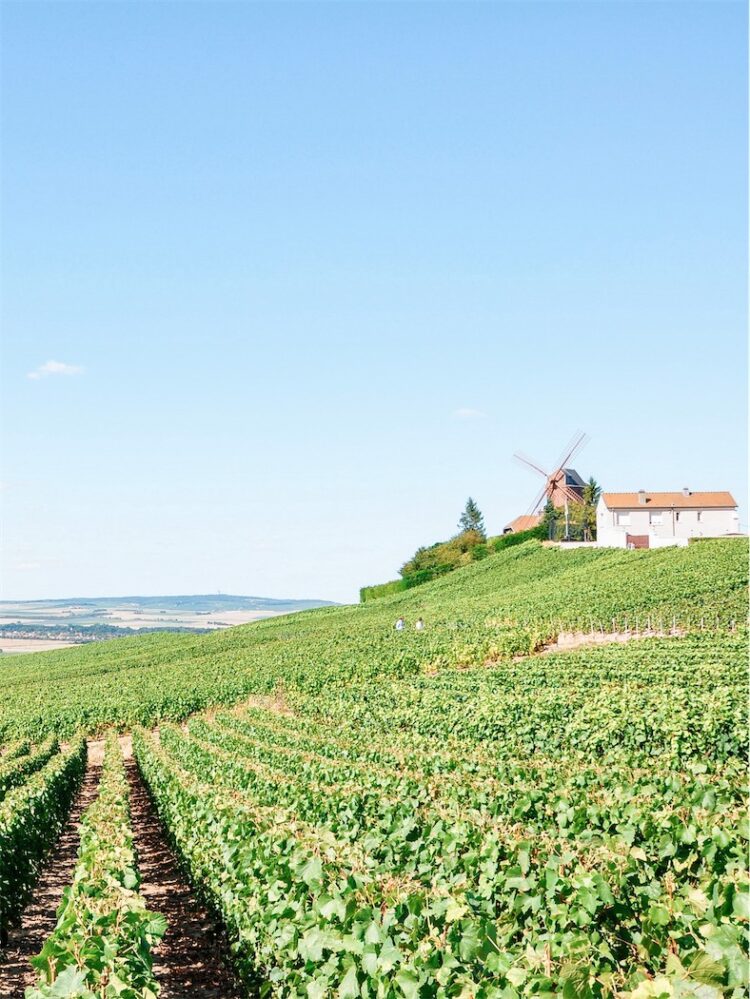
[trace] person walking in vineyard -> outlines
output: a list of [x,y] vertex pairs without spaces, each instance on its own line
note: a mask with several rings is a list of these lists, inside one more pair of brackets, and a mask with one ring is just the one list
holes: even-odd
[[423,620],[420,616],[415,624],[415,629],[416,631],[420,631],[424,630],[425,625]]
[[395,624],[395,630],[400,632],[404,630],[405,622],[404,618],[400,616],[397,620]]

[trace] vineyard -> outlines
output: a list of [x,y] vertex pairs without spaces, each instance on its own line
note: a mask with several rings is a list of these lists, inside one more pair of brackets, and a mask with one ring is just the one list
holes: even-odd
[[[314,693],[334,683],[410,676],[458,665],[470,667],[535,651],[564,631],[643,629],[733,629],[744,623],[747,612],[747,544],[741,540],[703,542],[686,548],[656,551],[582,550],[565,552],[533,542],[513,548],[417,589],[362,605],[314,610],[202,636],[162,634],[89,645],[60,652],[28,655],[4,664],[0,678],[0,739],[70,737],[78,731],[100,731],[113,724],[122,729],[179,719],[213,704],[232,704],[246,696],[273,693],[279,685]],[[409,622],[422,615],[428,626],[422,634],[393,634],[393,622],[402,613]]]
[[[735,999],[748,994],[749,903],[747,793],[747,544],[733,539],[658,551],[557,550],[530,541],[411,591],[358,606],[317,610],[205,636],[154,635],[19,659],[3,668],[0,683],[0,923],[4,944],[13,936],[84,777],[87,738],[106,733],[96,799],[82,812],[76,863],[39,955],[30,955],[26,977],[2,996],[150,999],[175,995],[508,999],[525,996]],[[139,826],[133,818],[133,788],[145,788],[160,833],[176,856],[190,892],[220,928],[233,980],[218,991],[179,992],[161,972],[170,932],[162,912],[145,897]],[[579,648],[563,652],[549,648],[561,631],[580,633]],[[396,616],[425,619],[425,632],[393,632]]]

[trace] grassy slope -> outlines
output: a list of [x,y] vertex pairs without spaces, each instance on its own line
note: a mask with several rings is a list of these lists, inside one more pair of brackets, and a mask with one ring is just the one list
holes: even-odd
[[[747,608],[747,542],[730,539],[655,551],[588,550],[562,551],[532,542],[501,553],[417,589],[361,606],[320,609],[202,636],[153,635],[28,656],[3,664],[0,676],[0,738],[53,731],[66,736],[81,726],[89,731],[110,723],[128,725],[181,717],[210,703],[230,703],[250,693],[268,693],[280,684],[313,692],[339,680],[408,676],[421,671],[459,664],[472,665],[529,651],[564,628],[632,623],[648,614],[669,624],[674,615],[679,623],[744,621]],[[423,634],[393,632],[393,620],[402,613],[411,624],[421,614],[428,625]]]

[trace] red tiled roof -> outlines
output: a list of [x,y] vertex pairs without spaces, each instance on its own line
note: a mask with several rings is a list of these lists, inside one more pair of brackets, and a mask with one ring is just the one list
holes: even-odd
[[690,492],[687,496],[680,492],[645,492],[646,504],[640,502],[638,492],[618,493],[603,493],[602,498],[607,507],[612,510],[619,509],[631,509],[636,510],[644,505],[649,508],[704,509],[717,509],[736,508],[737,504],[731,494],[725,491],[711,492]]
[[506,526],[505,530],[514,532],[515,533],[528,530],[535,527],[540,523],[541,515],[522,515],[517,517]]

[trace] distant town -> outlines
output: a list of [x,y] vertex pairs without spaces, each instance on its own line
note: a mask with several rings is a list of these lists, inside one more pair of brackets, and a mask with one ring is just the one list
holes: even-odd
[[211,631],[247,623],[269,617],[328,605],[324,600],[290,600],[220,594],[152,597],[132,596],[118,598],[75,598],[67,600],[27,601],[0,601],[0,653],[16,653],[52,650],[69,646],[155,632],[166,632],[204,634]]

